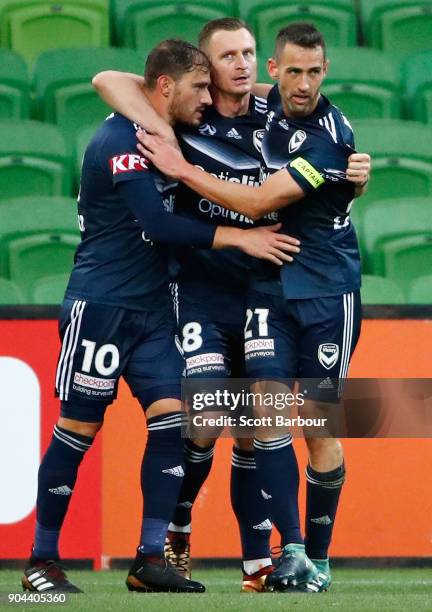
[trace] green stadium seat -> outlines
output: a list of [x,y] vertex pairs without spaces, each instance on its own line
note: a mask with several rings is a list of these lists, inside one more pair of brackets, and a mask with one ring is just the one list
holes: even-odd
[[21,289],[26,299],[31,301],[34,285],[38,278],[55,274],[68,274],[72,268],[74,255],[79,239],[76,235],[48,232],[40,232],[10,241],[8,245],[8,253],[10,277]]
[[141,52],[145,58],[152,48],[162,40],[169,38],[181,38],[194,44],[198,44],[198,35],[202,28],[208,21],[226,16],[225,8],[185,0],[178,0],[170,2],[157,2],[147,1],[136,6],[127,12],[125,19],[123,43],[125,46],[135,48]]
[[367,193],[361,198],[362,202],[377,199],[425,196],[432,194],[432,128],[417,122],[390,120],[358,120],[353,122],[356,146],[357,151],[365,151],[371,154],[373,161],[372,176]]
[[20,289],[16,284],[9,280],[4,278],[0,278],[0,305],[12,305],[23,304],[25,301]]
[[33,304],[59,304],[62,302],[67,284],[69,279],[69,274],[58,274],[56,275],[45,276],[38,279],[33,286],[31,300]]
[[267,61],[269,58],[269,56],[265,55],[257,55],[257,82],[262,83],[268,83],[274,85],[276,81],[275,81],[269,76],[267,68]]
[[80,239],[77,220],[77,209],[76,202],[73,198],[57,197],[42,197],[32,196],[0,202],[0,276],[6,277],[10,275],[8,250],[10,241],[30,236],[36,233],[69,235],[76,240]]
[[66,147],[65,140],[60,130],[56,126],[32,121],[5,121],[0,123],[0,200],[29,195],[69,195],[71,188],[70,162]]
[[364,32],[369,46],[389,51],[401,57],[431,48],[432,32],[432,4],[430,0],[361,0],[361,11],[364,27]]
[[133,72],[143,74],[144,68],[144,62],[142,56],[132,49],[106,48],[93,49],[88,48],[82,49],[67,49],[48,51],[39,56],[34,67],[34,86],[39,117],[43,120],[57,123],[65,130],[70,138],[80,128],[88,124],[94,124],[102,120],[112,111],[99,97],[91,84],[92,77],[98,72],[109,69]]
[[377,305],[381,304],[392,305],[397,305],[404,304],[405,300],[403,292],[396,282],[390,279],[379,276],[369,275],[363,275],[362,280],[361,295],[362,303],[366,305]]
[[385,276],[396,280],[405,292],[408,293],[411,285],[417,278],[428,275],[431,271],[432,253],[432,233],[408,236],[385,242],[382,246],[384,261],[384,268]]
[[302,0],[292,3],[281,0],[275,0],[270,3],[266,0],[238,0],[239,15],[254,29],[257,39],[259,54],[273,55],[274,43],[276,36],[280,29],[295,21],[306,21],[314,23],[323,34],[328,45],[335,46],[355,46],[357,38],[357,22],[354,6],[352,0],[331,0],[324,2],[317,0]]
[[372,49],[347,47],[349,48],[329,48],[327,52],[330,62],[328,74],[323,84],[323,93],[347,115],[348,119],[399,118],[401,105],[400,94],[400,68],[398,63],[393,60],[392,56],[380,51]]
[[30,99],[29,94],[29,79],[25,62],[21,56],[13,52],[6,49],[0,49],[0,120],[7,119],[16,119],[27,118],[29,114]]
[[408,295],[408,303],[413,304],[432,304],[432,275],[427,275],[418,278],[414,280],[411,284],[409,288]]
[[[194,0],[112,0],[112,21],[117,43],[141,49],[150,49],[160,40],[171,37],[191,39],[191,42],[197,42],[197,34],[206,21],[216,18],[235,15],[234,0],[208,0],[204,3]],[[152,41],[149,45],[145,43],[145,33],[137,33],[136,29],[146,25],[147,18],[149,22],[147,32],[151,35]],[[158,9],[161,9],[160,16],[162,20],[158,27],[157,21],[158,17]],[[207,13],[206,9],[213,10]],[[136,41],[138,36],[140,44]]]
[[49,49],[68,47],[81,47],[88,46],[95,47],[109,45],[109,17],[107,0],[60,0],[56,2],[48,0],[4,0],[0,6],[0,40],[2,45],[21,53],[28,62],[32,62],[40,53]]
[[383,253],[382,249],[384,244],[395,239],[425,233],[432,233],[432,197],[428,198],[412,198],[380,200],[376,201],[356,202],[354,209],[357,209],[355,227],[359,230],[364,270],[373,270],[374,274],[384,275],[385,270]]
[[432,80],[431,76],[432,70],[432,49],[415,55],[408,58],[403,66],[403,81],[405,89],[406,99],[406,115],[415,120],[432,123]]

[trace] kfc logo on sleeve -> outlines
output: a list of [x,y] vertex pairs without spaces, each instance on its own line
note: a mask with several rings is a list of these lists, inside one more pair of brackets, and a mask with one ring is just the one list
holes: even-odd
[[138,154],[127,153],[127,154],[117,155],[110,159],[110,165],[113,175],[125,172],[138,171],[144,171],[148,170],[147,160],[143,157]]

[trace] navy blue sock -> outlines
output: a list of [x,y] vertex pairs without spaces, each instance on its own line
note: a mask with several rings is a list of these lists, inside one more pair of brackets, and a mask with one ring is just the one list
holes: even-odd
[[253,451],[245,451],[234,446],[232,456],[231,479],[231,503],[238,522],[242,546],[242,554],[243,560],[270,558],[270,537],[272,526],[270,518],[270,504],[263,496],[260,486]]
[[328,472],[317,472],[309,464],[306,469],[307,486],[305,544],[307,556],[312,559],[328,559],[328,550],[330,543],[341,490],[345,477],[345,470],[343,462],[338,468]]
[[66,515],[77,477],[78,469],[85,453],[91,446],[93,438],[67,430],[56,425],[53,432],[53,437],[40,466],[38,476],[37,519],[33,552],[33,556],[42,559],[52,559],[58,557],[58,541],[62,525]]
[[271,518],[280,533],[282,546],[291,543],[303,544],[303,539],[301,534],[298,503],[299,474],[296,456],[292,444],[292,436],[288,435],[276,440],[266,441],[254,440],[255,459],[258,470],[261,486],[265,494],[270,496]]
[[183,448],[184,442],[181,436],[182,412],[174,412],[149,418],[147,422],[148,432],[148,438],[141,469],[141,484],[144,501],[144,509],[139,550],[146,555],[157,556],[162,556],[163,552],[167,529],[175,507],[184,475],[183,456]]
[[184,445],[185,471],[185,476],[180,491],[177,504],[171,522],[170,529],[178,531],[177,527],[186,527],[188,532],[190,532],[191,512],[193,504],[203,484],[207,478],[212,466],[214,450],[214,443],[212,446],[205,448],[200,447],[190,440],[186,440]]

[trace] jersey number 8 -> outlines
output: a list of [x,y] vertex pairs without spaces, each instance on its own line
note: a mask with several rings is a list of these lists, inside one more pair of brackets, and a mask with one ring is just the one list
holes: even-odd
[[191,352],[197,350],[202,347],[203,341],[201,334],[202,334],[202,327],[200,323],[196,322],[190,322],[183,326],[182,333],[183,340],[182,345],[184,352]]

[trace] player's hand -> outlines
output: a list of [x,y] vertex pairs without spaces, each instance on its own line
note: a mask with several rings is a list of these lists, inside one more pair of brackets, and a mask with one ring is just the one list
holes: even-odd
[[280,266],[287,262],[292,262],[293,258],[290,254],[300,253],[300,241],[290,236],[278,232],[281,227],[281,222],[274,225],[263,227],[258,227],[243,231],[244,240],[240,247],[247,254],[258,258],[267,260]]
[[356,186],[364,186],[369,180],[371,168],[371,156],[365,153],[353,153],[348,159],[348,165],[346,175],[348,180],[356,184]]
[[170,144],[164,139],[157,135],[151,135],[141,130],[137,130],[137,137],[139,141],[137,148],[142,152],[146,159],[150,161],[164,174],[174,178],[178,178],[177,172],[185,160],[180,150]]
[[168,123],[164,126],[159,128],[155,135],[160,137],[163,141],[169,144],[180,151],[180,148],[174,130]]

